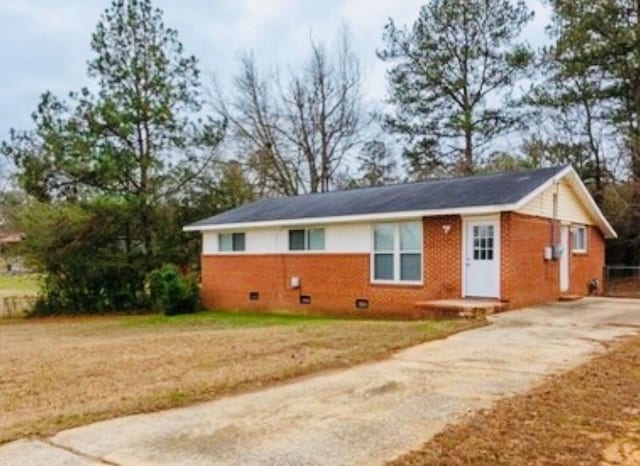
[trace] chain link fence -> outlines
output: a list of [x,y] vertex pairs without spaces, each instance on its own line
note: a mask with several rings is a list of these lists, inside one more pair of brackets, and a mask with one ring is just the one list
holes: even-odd
[[607,296],[617,297],[640,298],[640,266],[606,266],[604,273],[604,294]]

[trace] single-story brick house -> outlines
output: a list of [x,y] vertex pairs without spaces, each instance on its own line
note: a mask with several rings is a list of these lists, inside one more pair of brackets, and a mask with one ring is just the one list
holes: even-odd
[[584,295],[600,291],[604,261],[604,241],[617,236],[573,168],[565,166],[522,172],[511,172],[261,200],[187,226],[184,230],[201,232],[203,236],[202,267],[202,299],[206,307],[263,310],[306,310],[328,313],[415,317],[420,315],[420,303],[433,300],[479,298],[498,301],[510,309],[558,299],[564,295]]

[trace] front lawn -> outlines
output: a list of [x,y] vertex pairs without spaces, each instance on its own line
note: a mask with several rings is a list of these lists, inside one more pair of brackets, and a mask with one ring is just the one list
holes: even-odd
[[21,297],[24,296],[34,296],[38,294],[40,276],[35,274],[0,274],[0,297],[17,296]]
[[64,318],[28,320],[0,320],[0,443],[30,435],[48,435],[67,428],[122,415],[159,410],[216,398],[222,395],[260,387],[323,369],[343,367],[384,357],[396,350],[481,324],[477,322],[457,321],[409,322],[350,320],[286,315],[265,315],[204,312],[170,318],[159,316]]
[[607,354],[598,357],[571,371],[556,376],[528,393],[499,401],[494,408],[470,416],[458,424],[450,425],[425,444],[421,449],[410,453],[392,462],[389,466],[464,465],[488,466],[511,465],[640,465],[640,337],[634,337],[619,345]]

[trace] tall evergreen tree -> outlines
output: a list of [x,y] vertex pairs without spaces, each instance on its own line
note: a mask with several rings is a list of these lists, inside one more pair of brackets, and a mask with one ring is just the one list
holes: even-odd
[[35,132],[11,131],[10,141],[3,143],[3,152],[13,160],[18,170],[18,178],[25,189],[40,200],[76,200],[98,195],[114,195],[123,198],[138,215],[130,228],[144,245],[145,252],[150,262],[153,255],[153,235],[152,210],[163,198],[178,191],[216,158],[215,150],[222,136],[223,125],[213,120],[204,121],[193,117],[201,110],[202,98],[196,57],[185,54],[176,31],[165,26],[160,9],[153,7],[150,0],[114,0],[101,17],[91,41],[94,56],[88,63],[88,75],[95,80],[97,92],[94,96],[87,88],[70,94],[69,104],[48,93],[43,94],[40,104],[34,115]]
[[509,95],[520,78],[527,76],[533,54],[527,45],[517,41],[521,31],[534,15],[522,0],[513,3],[508,0],[432,0],[421,8],[418,18],[410,29],[397,27],[391,19],[385,28],[384,39],[387,47],[378,53],[379,57],[392,65],[388,75],[391,102],[396,110],[387,116],[386,123],[389,129],[405,137],[408,143],[404,155],[413,178],[428,177],[432,171],[444,169],[470,175],[478,165],[482,149],[491,141],[513,128],[517,121],[514,111],[507,103]]
[[396,161],[386,144],[382,141],[378,140],[373,140],[364,144],[361,152],[358,158],[359,166],[359,170],[361,177],[358,184],[361,186],[379,186],[391,183],[397,181],[396,172]]
[[632,191],[631,200],[624,215],[627,225],[616,225],[623,234],[627,249],[626,262],[637,264],[640,259],[640,174],[640,2],[627,0],[595,0],[584,2],[565,0],[552,0],[553,16],[550,30],[555,42],[549,53],[557,68],[557,79],[567,82],[574,81],[588,83],[587,91],[574,96],[574,101],[587,97],[594,102],[599,110],[598,118],[614,129],[622,142],[622,159],[628,175],[628,182]]
[[[77,234],[65,235],[54,230],[48,247],[62,251],[55,261],[40,261],[47,271],[51,303],[58,307],[68,303],[76,308],[83,302],[88,310],[105,310],[140,306],[145,274],[173,254],[162,256],[159,237],[166,225],[160,213],[167,200],[178,195],[215,161],[217,147],[224,133],[224,122],[198,118],[203,101],[196,57],[185,54],[175,30],[164,25],[161,10],[154,8],[150,0],[114,0],[101,17],[91,41],[93,57],[88,64],[88,76],[94,80],[96,93],[87,88],[71,93],[67,102],[45,92],[34,115],[34,131],[11,131],[9,140],[2,144],[2,151],[17,166],[17,179],[26,192],[45,204],[41,211],[55,216],[57,224],[64,224],[63,215],[68,212]],[[33,248],[34,255],[48,248]],[[170,227],[180,232],[181,224]]]

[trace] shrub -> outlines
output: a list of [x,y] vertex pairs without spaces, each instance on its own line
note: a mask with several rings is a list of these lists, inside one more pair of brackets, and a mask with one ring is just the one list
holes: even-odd
[[145,278],[148,271],[144,249],[132,247],[127,248],[122,238],[126,231],[123,211],[117,202],[103,200],[88,204],[71,204],[67,205],[32,203],[21,212],[17,228],[25,232],[25,239],[20,245],[18,250],[27,265],[44,276],[38,299],[30,315],[36,316],[62,314],[101,314],[105,313],[146,310],[150,307],[145,290]]
[[193,277],[184,277],[174,265],[166,264],[160,268],[154,270],[147,275],[147,284],[151,302],[155,309],[169,316],[174,315],[192,313],[197,310],[199,302],[199,290],[197,282]]

